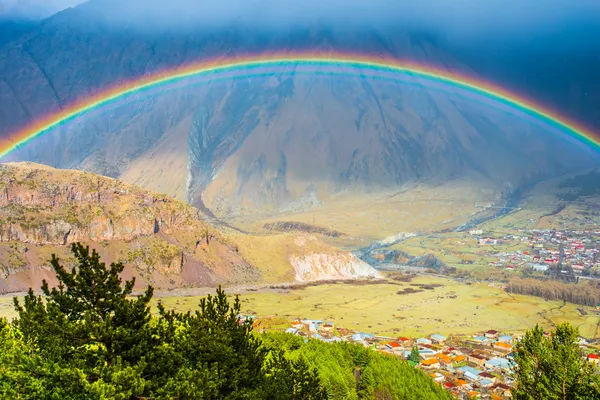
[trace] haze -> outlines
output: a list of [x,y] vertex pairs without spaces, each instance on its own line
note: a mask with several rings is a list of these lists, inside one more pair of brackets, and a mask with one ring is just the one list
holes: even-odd
[[[91,16],[104,19],[117,25],[150,29],[162,24],[170,28],[186,26],[186,22],[195,26],[216,26],[234,23],[265,27],[286,27],[317,22],[324,24],[342,25],[346,27],[379,26],[407,27],[413,29],[435,30],[448,38],[458,40],[511,40],[539,42],[566,42],[579,48],[583,46],[598,46],[596,38],[600,36],[600,3],[594,0],[582,0],[575,2],[559,0],[425,0],[417,2],[406,0],[303,0],[230,0],[226,2],[211,0],[92,0],[81,6],[81,10],[88,10]],[[80,0],[4,0],[5,14],[14,10],[32,17],[43,16],[81,2]],[[540,43],[550,46],[554,43]]]

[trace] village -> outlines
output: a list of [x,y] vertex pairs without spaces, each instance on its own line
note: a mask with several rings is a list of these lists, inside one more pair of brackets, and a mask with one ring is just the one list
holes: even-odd
[[[542,273],[554,272],[566,276],[600,276],[600,231],[581,230],[577,231],[563,230],[528,230],[520,229],[518,235],[505,235],[497,237],[489,236],[484,236],[482,230],[472,230],[468,233],[476,237],[478,246],[482,248],[479,253],[483,255],[494,257],[493,261],[489,262],[489,266],[506,268],[508,270],[524,269],[528,268],[535,272]],[[490,247],[514,244],[521,243],[520,250],[497,252]],[[489,252],[483,249],[490,246]]]
[[[519,336],[490,329],[471,336],[453,335],[449,337],[439,334],[432,334],[426,337],[413,338],[405,337],[386,337],[347,329],[327,321],[307,319],[293,319],[289,321],[289,327],[269,328],[268,318],[262,319],[255,316],[240,316],[239,321],[252,320],[254,329],[258,332],[276,330],[303,337],[307,340],[319,340],[325,342],[346,342],[358,344],[379,352],[403,359],[426,373],[436,382],[459,399],[483,399],[502,400],[511,398],[511,389],[514,384],[512,373],[514,362],[513,346],[520,340]],[[599,354],[597,348],[592,346],[584,338],[580,338],[580,346],[590,362],[599,363]]]

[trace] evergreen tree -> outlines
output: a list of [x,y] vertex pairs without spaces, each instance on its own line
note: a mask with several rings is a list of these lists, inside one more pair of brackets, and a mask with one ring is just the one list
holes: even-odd
[[303,359],[288,359],[283,351],[263,344],[259,336],[252,333],[252,323],[239,321],[240,303],[237,296],[232,303],[220,286],[215,295],[201,299],[197,312],[184,314],[166,310],[159,304],[159,316],[152,319],[149,305],[153,292],[151,286],[140,296],[131,298],[135,280],[121,282],[120,275],[125,267],[120,263],[113,263],[107,267],[96,252],[79,244],[73,244],[72,249],[78,265],[69,272],[54,255],[51,264],[57,276],[58,286],[51,289],[45,280],[42,286],[43,296],[38,296],[30,289],[22,304],[15,298],[14,303],[19,316],[11,326],[0,319],[0,398],[41,399],[122,400],[147,398],[158,399],[267,399],[321,400],[328,397],[319,376]]
[[417,346],[414,346],[411,350],[411,352],[409,356],[409,360],[413,362],[418,364],[420,361],[420,355],[419,350]]
[[513,390],[513,397],[517,400],[554,399],[572,400],[587,399],[600,399],[600,392],[599,383],[594,366],[583,358],[579,348],[578,339],[578,330],[567,323],[558,326],[555,332],[547,338],[539,325],[526,333],[521,341],[515,345],[515,368],[514,373],[517,384]]
[[122,390],[133,395],[141,392],[144,385],[142,377],[144,357],[153,344],[152,336],[149,328],[150,314],[149,304],[153,291],[152,287],[148,287],[144,294],[134,299],[130,299],[135,279],[122,283],[120,275],[124,268],[122,263],[113,263],[107,268],[96,252],[80,244],[72,244],[72,251],[78,263],[71,271],[67,270],[53,254],[51,264],[59,283],[57,287],[50,289],[45,279],[41,289],[45,297],[37,296],[30,288],[22,306],[16,297],[14,301],[19,317],[15,322],[15,326],[31,354],[39,357],[45,361],[72,371],[79,369],[89,383],[118,379],[124,372],[136,374],[136,378],[130,376]]

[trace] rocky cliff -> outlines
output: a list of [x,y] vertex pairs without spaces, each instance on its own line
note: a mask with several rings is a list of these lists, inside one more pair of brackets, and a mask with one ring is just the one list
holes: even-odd
[[347,253],[333,254],[313,254],[302,256],[291,256],[290,261],[294,268],[296,273],[296,280],[302,282],[320,280],[352,279],[357,277],[364,278],[382,278],[381,274],[368,264],[352,254]]
[[[197,210],[167,196],[146,191],[117,180],[79,171],[59,170],[32,163],[0,164],[0,292],[25,290],[28,286],[38,287],[43,278],[54,282],[47,262],[53,252],[67,263],[72,263],[68,244],[75,242],[83,242],[93,247],[108,261],[120,261],[126,264],[125,276],[136,276],[139,288],[151,283],[162,290],[187,286],[293,280],[295,267],[290,258],[313,253],[316,248],[325,254],[339,254],[314,238],[312,245],[288,247],[282,245],[290,240],[291,235],[274,235],[269,237],[269,257],[278,257],[277,261],[267,260],[264,252],[255,250],[258,241],[265,240],[210,225]],[[310,279],[319,279],[320,270],[328,267],[316,265]],[[346,276],[353,277],[351,270]]]

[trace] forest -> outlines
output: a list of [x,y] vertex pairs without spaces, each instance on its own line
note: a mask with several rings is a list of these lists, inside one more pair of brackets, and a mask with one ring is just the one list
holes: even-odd
[[536,296],[549,300],[560,300],[582,305],[593,306],[600,304],[600,289],[595,282],[581,281],[577,283],[568,283],[555,280],[543,280],[531,278],[512,278],[505,289],[510,293]]

